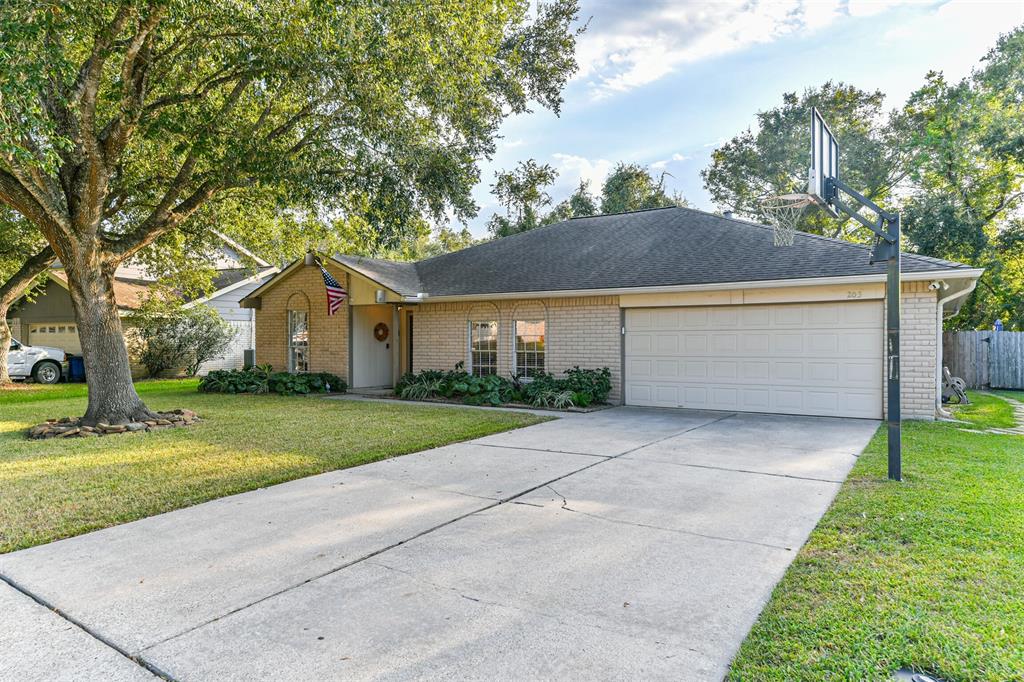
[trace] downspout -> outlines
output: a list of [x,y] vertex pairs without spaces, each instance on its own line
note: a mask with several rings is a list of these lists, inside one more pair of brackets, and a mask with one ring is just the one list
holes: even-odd
[[967,288],[943,298],[939,298],[937,308],[937,341],[936,396],[936,413],[939,418],[952,418],[952,414],[943,408],[942,401],[943,354],[943,345],[942,341],[943,331],[944,307],[946,303],[968,295],[976,288],[977,280],[972,280]]

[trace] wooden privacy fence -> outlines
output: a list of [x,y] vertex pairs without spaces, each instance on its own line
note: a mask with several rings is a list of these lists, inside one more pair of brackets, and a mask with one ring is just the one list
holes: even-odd
[[953,375],[963,378],[969,388],[989,388],[1024,389],[1024,332],[994,331],[961,331],[957,332],[945,332],[943,336],[943,364],[948,367]]

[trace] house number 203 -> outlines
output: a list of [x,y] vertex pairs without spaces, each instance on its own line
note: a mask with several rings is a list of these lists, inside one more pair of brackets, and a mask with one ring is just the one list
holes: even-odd
[[857,299],[862,298],[863,291],[858,290],[851,290],[847,292],[847,299]]

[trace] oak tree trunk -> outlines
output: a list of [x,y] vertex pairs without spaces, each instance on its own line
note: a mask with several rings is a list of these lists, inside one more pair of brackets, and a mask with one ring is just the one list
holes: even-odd
[[0,300],[0,386],[6,385],[12,383],[8,371],[8,356],[12,338],[10,328],[7,321],[7,316],[10,305]]
[[85,367],[88,390],[88,407],[83,419],[84,424],[93,426],[98,423],[121,424],[157,418],[156,414],[150,411],[138,395],[133,384],[128,353],[113,291],[113,269],[96,266],[96,260],[85,253],[73,263],[64,263],[69,272],[68,283],[75,314]]

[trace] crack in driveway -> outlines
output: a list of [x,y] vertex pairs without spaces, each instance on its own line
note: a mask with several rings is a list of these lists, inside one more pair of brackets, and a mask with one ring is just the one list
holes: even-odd
[[308,578],[298,583],[281,589],[250,602],[232,609],[218,616],[192,626],[147,645],[139,650],[142,652],[177,638],[285,593],[363,562],[474,515],[485,512],[505,504],[512,503],[524,496],[564,479],[643,448],[716,423],[735,416],[735,413],[729,413],[712,420],[674,432],[661,438],[650,441],[611,456],[604,457],[579,468],[505,498],[460,515],[401,540]]
[[[143,653],[155,647],[180,637],[310,583],[364,562],[474,515],[479,514],[508,503],[538,506],[518,499],[545,487],[554,490],[551,485],[569,477],[654,444],[712,425],[735,416],[735,413],[728,413],[705,422],[678,430],[662,437],[651,440],[614,455],[596,455],[592,453],[562,453],[592,456],[595,461],[505,498],[495,499],[460,493],[469,497],[476,497],[490,503],[459,515],[371,552],[236,607],[143,646],[134,652],[128,651],[106,637],[14,581],[1,574],[0,578],[13,588],[42,605],[98,641],[131,660],[153,674],[173,682],[173,677],[144,658]],[[564,508],[568,511],[576,512],[567,506],[567,501],[562,496]],[[542,450],[546,452],[561,453],[553,450]],[[514,608],[507,605],[495,604],[507,608]],[[369,562],[374,565],[383,565],[376,562]]]
[[[421,578],[411,571],[399,568],[375,561],[368,561],[367,564],[405,575],[413,581],[440,591],[454,592],[458,597],[480,604],[514,611],[548,619],[557,624],[575,628],[583,628],[612,633],[621,636],[638,641],[647,641],[627,631],[586,622],[569,622],[559,615],[531,608],[527,608],[517,604],[500,602],[494,600],[474,597],[463,593],[458,587],[439,583]],[[667,643],[658,640],[651,640],[658,645]],[[689,647],[685,647],[689,650],[699,652],[699,650]]]

